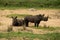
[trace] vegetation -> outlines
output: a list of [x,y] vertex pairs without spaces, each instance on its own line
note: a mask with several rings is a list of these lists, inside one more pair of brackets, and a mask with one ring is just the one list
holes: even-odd
[[33,26],[30,27],[32,28],[39,29],[51,31],[59,30],[60,28],[60,27],[55,27],[47,26],[49,27],[39,26],[38,28]]
[[11,32],[13,29],[13,27],[8,27],[8,30],[6,31]]
[[0,38],[5,38],[9,39],[7,38],[18,37],[23,37],[28,38],[32,40],[36,38],[43,40],[59,40],[60,38],[60,33],[53,33],[41,34],[36,34],[24,32],[10,32],[8,33],[0,33]]
[[7,15],[6,17],[10,17],[9,18],[13,16],[13,17],[17,16],[18,17],[24,17],[29,15],[27,14],[9,14],[11,15]]
[[0,0],[0,7],[7,7],[5,8],[9,7],[13,8],[11,7],[15,8],[13,7],[17,8],[19,7],[28,8],[60,8],[60,0]]

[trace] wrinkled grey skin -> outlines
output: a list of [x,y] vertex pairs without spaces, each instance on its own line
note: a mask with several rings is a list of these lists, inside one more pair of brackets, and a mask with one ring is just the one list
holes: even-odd
[[25,26],[29,27],[28,26],[29,21],[30,22],[35,24],[35,27],[38,27],[40,22],[43,21],[48,21],[48,16],[46,17],[45,18],[43,13],[43,15],[39,14],[40,15],[30,16],[26,16],[24,19]]
[[15,26],[20,26],[24,25],[24,20],[22,19],[17,19],[17,15],[16,17],[12,17],[12,25]]

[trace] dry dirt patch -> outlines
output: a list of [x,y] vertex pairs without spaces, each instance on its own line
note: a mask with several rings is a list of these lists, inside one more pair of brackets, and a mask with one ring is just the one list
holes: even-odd
[[[41,8],[41,10],[37,10],[36,8],[36,10],[24,9],[18,9],[14,10],[0,10],[0,22],[4,24],[1,26],[0,25],[0,30],[3,30],[1,29],[6,30],[9,25],[11,25],[12,21],[11,18],[4,17],[7,15],[12,14],[27,14],[34,15],[41,14],[45,14],[45,16],[49,15],[51,18],[52,16],[51,15],[54,15],[56,13],[60,13],[60,10],[52,9],[46,9],[42,10]],[[40,24],[40,26],[47,25],[47,26],[56,27],[60,27],[60,19],[54,19],[56,18],[52,19],[54,18],[50,19],[46,22],[43,22],[43,20]],[[38,33],[38,30],[33,29],[35,31],[32,31]],[[44,33],[42,30],[40,33]],[[33,26],[35,25],[31,23],[30,25],[34,25]]]

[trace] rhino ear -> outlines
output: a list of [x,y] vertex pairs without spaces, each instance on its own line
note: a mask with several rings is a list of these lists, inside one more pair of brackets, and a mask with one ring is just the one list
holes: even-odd
[[18,16],[14,17],[17,18],[17,17]]
[[46,14],[41,15],[44,16]]
[[14,16],[10,17],[13,18],[13,17]]
[[47,17],[51,19],[51,17],[49,16]]
[[49,15],[46,17],[50,18]]
[[51,20],[51,18],[48,14],[47,18],[50,18]]

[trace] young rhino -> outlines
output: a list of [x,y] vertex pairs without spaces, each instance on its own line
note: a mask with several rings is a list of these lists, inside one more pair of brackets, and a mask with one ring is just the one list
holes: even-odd
[[23,26],[24,24],[24,20],[22,19],[17,19],[17,15],[16,17],[12,17],[12,25],[15,26]]

